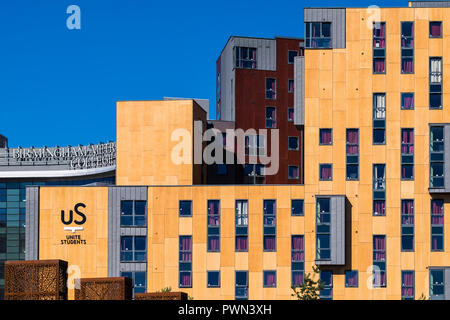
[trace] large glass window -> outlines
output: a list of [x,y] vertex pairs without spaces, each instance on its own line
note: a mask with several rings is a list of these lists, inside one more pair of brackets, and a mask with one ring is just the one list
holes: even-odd
[[373,25],[373,73],[380,74],[384,74],[386,71],[386,22],[375,22]]
[[249,219],[248,212],[248,200],[236,200],[236,224],[235,237],[236,235],[235,244],[235,250],[239,252],[243,252],[248,251],[248,223]]
[[126,262],[146,262],[146,256],[147,240],[146,236],[121,236],[121,261]]
[[324,48],[332,48],[331,27],[331,22],[307,22],[305,25],[306,32],[305,35],[306,40],[305,47],[309,49]]
[[429,34],[430,38],[442,38],[442,22],[440,21],[431,21],[429,27]]
[[294,64],[295,58],[296,57],[298,56],[298,51],[296,50],[289,50],[288,53],[288,63],[290,64]]
[[330,198],[318,198],[316,201],[317,208],[316,215],[316,260],[331,260],[331,221],[330,202]]
[[440,126],[431,126],[430,129],[430,188],[444,188],[445,184],[444,183],[444,127]]
[[192,215],[192,201],[190,200],[180,200],[179,203],[179,216],[182,217],[191,217]]
[[266,78],[266,99],[273,100],[277,99],[276,98],[276,79],[272,78]]
[[238,300],[248,300],[248,271],[236,271],[235,274],[235,299]]
[[414,200],[402,200],[401,203],[401,247],[402,251],[414,251]]
[[299,170],[298,166],[288,166],[288,178],[294,180],[300,179],[299,178]]
[[276,116],[276,108],[274,107],[266,107],[266,128],[275,128],[277,127]]
[[322,145],[332,145],[332,129],[319,129],[319,144]]
[[430,109],[441,109],[443,104],[442,103],[442,84],[443,80],[442,65],[442,57],[430,57],[430,67],[429,90],[430,98],[429,96]]
[[179,288],[192,288],[192,236],[180,236],[179,239]]
[[347,129],[346,138],[346,163],[347,161],[346,170],[346,176],[347,180],[359,180],[359,133],[358,129]]
[[291,242],[291,272],[292,270],[291,282],[292,286],[297,287],[301,286],[303,284],[304,276],[304,235],[292,235]]
[[207,225],[207,248],[208,252],[219,252],[220,250],[220,200],[208,200]]
[[272,270],[273,271],[263,271],[263,285],[264,287],[275,288],[276,286],[276,271]]
[[207,287],[210,288],[216,288],[220,287],[220,271],[207,271]]
[[445,296],[445,269],[443,268],[432,268],[434,269],[430,269],[430,276],[429,280],[430,288],[430,297],[431,299],[440,300],[444,300]]
[[294,216],[303,216],[304,214],[304,200],[302,199],[295,199],[291,200],[291,215]]
[[121,272],[121,276],[123,277],[127,277],[131,279],[132,279],[133,291],[133,295],[137,293],[145,293],[146,291],[146,272],[140,272],[137,271],[133,272]]
[[431,202],[431,251],[444,251],[444,201],[440,199],[432,199]]
[[402,22],[401,25],[401,71],[405,74],[409,74],[414,73],[414,22]]
[[353,270],[351,271],[345,271],[345,287],[354,288],[358,287],[358,271]]
[[414,129],[401,129],[401,160],[402,180],[414,180]]
[[235,47],[235,67],[237,68],[252,69],[256,69],[257,65],[256,54],[257,49],[255,48],[243,47]]
[[386,285],[386,235],[374,235],[373,238],[373,287],[385,287]]
[[373,167],[373,216],[385,216],[386,214],[386,171],[385,164],[374,164]]
[[332,179],[332,164],[319,164],[319,177],[320,181],[331,181]]
[[406,110],[413,110],[414,108],[414,93],[410,92],[403,92],[405,93],[401,93],[401,109]]
[[248,156],[265,156],[266,154],[266,136],[264,135],[249,135],[245,136],[245,154]]
[[291,150],[299,150],[299,138],[297,137],[288,137],[288,149]]
[[414,292],[415,283],[414,282],[414,271],[402,271],[401,275],[402,279],[402,287],[401,292],[402,300],[414,300],[415,293]]
[[263,203],[263,245],[264,251],[276,251],[276,200],[264,200]]
[[131,201],[125,200],[127,201],[121,201],[121,226],[146,226],[146,201]]
[[386,93],[375,93],[373,96],[373,144],[385,144],[386,114]]
[[323,300],[332,300],[333,298],[333,276],[332,271],[320,271],[320,280],[323,282],[324,286],[322,290],[320,292],[320,299]]

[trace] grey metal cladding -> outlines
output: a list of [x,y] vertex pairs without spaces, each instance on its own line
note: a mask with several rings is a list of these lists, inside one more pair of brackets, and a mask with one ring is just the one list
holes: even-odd
[[134,271],[142,272],[146,272],[147,270],[147,264],[145,263],[121,263],[120,266],[120,272],[136,272]]
[[330,246],[331,252],[330,257],[331,255],[331,260],[316,260],[316,265],[345,265],[345,203],[346,197],[342,195],[336,196],[317,196],[317,198],[330,198],[331,225]]
[[276,40],[274,39],[247,38],[244,37],[233,37],[231,42],[232,48],[237,47],[249,47],[256,48],[256,61],[257,59],[256,68],[257,70],[276,71]]
[[337,49],[341,49],[346,48],[346,8],[304,8],[304,22],[332,22],[332,48]]
[[450,193],[450,125],[445,123],[444,128],[444,188],[429,188],[429,192],[439,194]]
[[305,61],[304,56],[297,56],[294,60],[294,78],[295,76],[294,85],[295,85],[294,90],[294,125],[305,125]]
[[25,260],[38,260],[39,256],[38,248],[39,240],[39,186],[27,186],[26,189],[26,214],[25,221],[26,225],[25,232]]
[[120,239],[121,235],[146,235],[147,227],[137,228],[121,228],[120,221],[120,216],[121,200],[143,200],[147,201],[147,187],[109,187],[108,190],[108,276],[113,277],[120,276],[121,269],[120,256]]
[[450,268],[448,267],[446,267],[444,273],[444,299],[446,300],[450,300]]
[[450,1],[410,1],[411,7],[416,8],[431,8],[450,7]]

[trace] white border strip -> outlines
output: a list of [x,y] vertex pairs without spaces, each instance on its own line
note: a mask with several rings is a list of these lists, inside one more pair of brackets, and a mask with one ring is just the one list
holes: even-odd
[[50,178],[69,177],[73,177],[88,176],[93,175],[110,172],[116,170],[116,165],[100,168],[96,168],[80,170],[54,170],[32,171],[0,171],[0,178]]

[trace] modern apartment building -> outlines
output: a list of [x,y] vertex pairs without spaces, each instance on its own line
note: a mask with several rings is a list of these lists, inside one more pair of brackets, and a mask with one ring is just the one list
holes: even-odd
[[[217,61],[216,89],[217,99],[216,114],[219,121],[234,122],[235,128],[244,130],[255,129],[256,133],[248,134],[246,140],[246,158],[243,166],[244,175],[236,175],[235,183],[268,184],[303,184],[303,126],[294,126],[294,57],[303,56],[304,48],[303,39],[278,37],[274,39],[241,37],[231,36]],[[270,153],[272,142],[271,130],[277,129],[279,133],[278,141],[280,158],[278,174],[272,175],[264,175],[264,163],[252,164],[249,158],[259,151],[263,154]],[[268,130],[267,135],[260,133],[261,129]]]
[[[129,276],[134,279],[134,292],[155,291],[167,287],[186,292],[195,299],[291,299],[291,286],[300,286],[306,274],[318,265],[324,286],[321,299],[418,299],[423,295],[432,299],[450,299],[450,241],[447,215],[450,210],[450,123],[448,78],[450,59],[446,54],[450,45],[450,2],[410,2],[408,8],[305,8],[305,53],[294,58],[293,128],[304,128],[304,184],[272,184],[256,185],[206,185],[208,169],[197,158],[208,146],[196,144],[197,136],[208,128],[206,112],[193,100],[117,102],[117,161],[116,186],[69,187],[29,186],[26,190],[26,259],[62,259],[78,270],[81,277]],[[213,123],[213,127],[238,128],[238,112],[249,112],[226,99],[237,95],[223,93],[227,79],[237,82],[240,73],[261,71],[235,68],[233,76],[226,73],[223,59],[237,57],[238,66],[254,67],[270,61],[260,59],[256,44],[235,43],[228,48],[238,48],[238,55],[222,55],[218,62],[219,97],[218,112],[223,123]],[[263,84],[263,92],[279,95],[279,88],[266,91]],[[260,48],[272,50],[268,43]],[[267,72],[262,84],[272,75]]]

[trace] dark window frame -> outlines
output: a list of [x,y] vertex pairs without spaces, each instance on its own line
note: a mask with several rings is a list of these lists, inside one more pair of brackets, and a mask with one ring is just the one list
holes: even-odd
[[[299,56],[299,51],[297,50],[288,50],[288,64],[294,64],[295,60],[295,57]],[[291,63],[291,61],[290,56],[291,58],[290,53],[292,52],[296,52],[296,54],[293,58]]]
[[[442,39],[443,37],[443,21],[429,21],[429,38],[432,39]],[[433,24],[435,24],[438,23],[440,24],[440,36],[433,36],[431,31],[432,25]]]
[[[441,125],[432,125],[428,128],[430,128],[430,148],[429,161],[430,165],[429,172],[429,187],[435,189],[445,189],[445,146],[445,127]],[[434,165],[438,165],[438,166],[442,167],[442,176],[433,174],[433,169]],[[434,129],[442,130],[442,140],[434,138]],[[435,144],[438,146],[442,146],[442,150],[434,150]],[[442,180],[442,183],[436,184],[434,179]]]
[[[332,216],[331,209],[331,199],[328,197],[317,197],[316,200],[316,227],[315,225],[316,231],[316,251],[315,255],[316,261],[331,261],[331,214]],[[328,236],[328,247],[324,247],[319,245],[319,238],[322,236]],[[328,211],[319,211],[321,201],[327,201]],[[329,252],[323,259],[323,255],[322,251]],[[323,231],[327,229],[329,231]]]
[[[235,202],[235,251],[238,252],[248,252],[249,242],[248,244],[249,218],[249,201],[246,199],[236,199]],[[237,247],[238,238],[242,238],[240,237],[246,237],[247,241],[246,249],[245,250],[239,249]],[[246,202],[247,204],[247,213],[245,214],[238,214],[238,203],[240,203],[241,202]],[[240,224],[238,223],[240,219],[246,219],[247,223],[248,224]]]
[[[333,181],[333,164],[331,163],[323,163],[319,164],[319,181]],[[325,166],[329,166],[331,170],[331,174],[330,179],[324,179],[322,176],[322,168]]]
[[[277,79],[272,77],[266,77],[265,80],[265,99],[268,100],[276,100],[277,98]],[[268,87],[268,81],[270,81],[273,80],[275,89],[269,88]]]
[[[359,286],[359,274],[358,270],[346,270],[345,273],[345,288],[358,288]],[[349,273],[356,273],[356,285],[349,285],[348,282]]]
[[[387,101],[387,97],[386,93],[376,92],[378,93],[373,93],[373,114],[372,112],[373,118],[373,145],[386,145],[386,117]],[[379,132],[383,132],[383,142],[376,142],[375,139],[375,132]],[[377,97],[384,97],[384,112],[382,107],[378,107],[377,104]],[[380,112],[381,115],[385,114],[383,115],[385,116],[378,116]]]
[[[221,203],[219,199],[208,199],[207,202],[207,252],[221,252]],[[211,202],[219,204],[218,205],[218,214],[211,214],[209,209],[210,205]],[[217,239],[219,244],[217,250],[210,248],[210,239]],[[210,224],[210,220],[212,217],[217,224]]]
[[[179,217],[182,218],[191,217],[193,216],[192,211],[193,213],[193,204],[192,200],[179,200]],[[187,216],[187,214],[181,214],[182,208],[181,203],[183,202],[187,203],[188,201],[190,204],[190,212]]]
[[[414,128],[401,128],[401,151],[400,149],[401,155],[400,153],[401,159],[401,180],[404,181],[414,181],[415,179],[415,132]],[[413,132],[412,136],[413,138],[412,142],[403,142],[403,136],[404,132],[408,132],[406,133]],[[404,172],[403,168],[405,167],[409,167],[410,165],[412,168],[412,175],[410,178],[404,177]],[[412,145],[413,152],[411,153],[403,153],[403,147],[405,147],[409,150]]]
[[[235,300],[248,300],[249,298],[249,274],[248,270],[235,270]],[[246,277],[246,284],[244,285],[238,285],[237,282],[237,274],[239,273],[245,273]],[[246,289],[246,295],[237,295],[237,290],[242,288],[242,289]]]
[[[318,21],[314,22],[305,22],[305,48],[308,49],[317,49],[321,50],[326,49],[332,49],[333,45],[333,40],[332,36],[333,36],[332,22],[328,21]],[[319,36],[312,36],[312,24],[320,24]],[[324,24],[329,25],[330,34],[329,37],[322,35],[324,34],[323,29]],[[312,46],[313,41],[318,41],[319,45],[315,47]],[[328,46],[322,45],[319,44],[323,41],[326,43],[328,40]]]
[[[415,298],[415,274],[414,270],[402,270],[401,273],[401,299],[404,300],[414,300]],[[413,282],[411,286],[405,285],[403,282],[404,277],[403,277],[405,273],[409,273],[413,275],[412,276]],[[407,296],[403,294],[403,288],[412,289],[412,296],[409,295]]]
[[[298,217],[300,216],[304,216],[304,199],[291,199],[291,216]],[[294,201],[299,202],[301,202],[302,206],[302,208],[301,213],[295,213],[294,215],[294,204],[293,206]]]
[[[331,128],[319,128],[319,146],[332,146],[333,144],[333,129]],[[321,135],[322,131],[326,131],[325,130],[329,130],[331,135],[331,139],[330,143],[323,143],[321,137],[323,136]]]
[[[415,250],[415,212],[414,208],[415,204],[414,199],[401,199],[401,222],[400,226],[401,230],[401,252],[414,252]],[[403,241],[404,237],[412,237],[412,248],[410,249],[405,249],[403,245]],[[413,210],[412,214],[408,214],[406,204],[408,202],[412,202],[412,206]],[[413,223],[406,223],[403,221],[410,221],[411,218],[412,222]],[[412,234],[409,230],[409,228],[412,228]],[[403,211],[404,208],[406,208],[406,212]]]
[[[430,56],[429,61],[429,109],[432,110],[442,110],[443,108],[443,59],[442,57],[434,56]],[[435,61],[440,61],[440,67],[441,71],[439,72],[432,72],[432,62]],[[432,97],[434,96],[440,96],[440,105],[441,106],[437,107],[432,106]],[[432,82],[433,77],[437,77],[440,78],[440,82]]]
[[[415,48],[415,25],[414,21],[401,21],[400,31],[401,45],[400,43],[401,49],[401,59],[400,64],[401,70],[401,74],[414,74],[415,72],[415,56],[414,52]],[[404,65],[403,62],[404,59],[411,59],[412,61],[412,72],[408,72],[403,70]],[[409,36],[403,35],[403,26],[406,24],[411,24],[412,32],[411,36]],[[409,40],[412,45],[410,46],[406,46]],[[405,50],[411,50],[412,54],[410,55],[406,53],[410,51]],[[403,46],[403,42],[405,42],[405,46]]]
[[[220,288],[221,286],[221,279],[220,270],[208,270],[207,273],[207,288]],[[211,285],[209,279],[210,273],[217,273],[218,275],[218,284],[214,285]]]
[[[400,99],[401,97],[401,110],[414,110],[415,108],[415,93],[413,92],[401,92]],[[412,108],[405,108],[404,106],[403,99],[405,95],[412,95],[413,103],[413,104]]]
[[[263,251],[266,252],[276,252],[277,250],[277,203],[276,199],[263,199]],[[274,238],[274,249],[267,249],[265,246],[265,239],[267,238]],[[274,202],[275,206],[274,207],[274,212],[271,214],[266,212],[266,208],[265,203],[268,202]],[[272,219],[273,223],[270,224],[265,222],[270,220],[268,219]],[[268,220],[265,219],[267,218]]]
[[[257,48],[253,47],[245,47],[238,46],[234,47],[234,67],[240,69],[250,69],[252,70],[257,69]],[[247,56],[250,57],[250,53],[254,51],[255,53],[255,59],[249,59],[251,58],[245,59],[241,58],[244,49],[245,50],[247,51]],[[251,63],[251,67],[246,67],[247,63]],[[253,66],[254,63],[254,68]]]
[[[374,217],[382,217],[386,216],[387,212],[386,201],[387,188],[386,169],[386,164],[373,164],[373,185],[372,183],[373,189],[373,208],[372,212]],[[384,203],[384,214],[375,214],[375,203],[377,202],[381,202],[383,201]],[[384,177],[378,179],[375,175],[375,168],[381,168],[382,165],[384,169]],[[378,186],[382,186],[383,187],[378,187]]]
[[[291,286],[295,286],[294,280],[295,276],[293,276],[297,273],[301,272],[302,274],[302,278],[304,281],[305,265],[305,239],[304,235],[291,235]],[[303,248],[298,250],[293,248],[293,244],[294,238],[302,238],[302,240]],[[301,260],[294,260],[294,254],[297,253],[304,258]]]
[[[276,288],[277,286],[277,271],[275,270],[263,270],[263,288]],[[265,281],[266,279],[266,273],[273,273],[274,275],[275,281],[274,285],[266,285]]]
[[[148,212],[147,201],[145,200],[121,200],[120,219],[120,223],[121,227],[134,228],[138,227],[142,228],[147,226],[147,216]],[[130,215],[126,214],[128,215],[123,214],[123,207],[122,207],[125,202],[131,202],[132,204],[132,211]],[[138,203],[144,203],[145,211],[144,215],[136,214],[136,207]],[[129,217],[134,222],[131,224],[124,224],[122,218]],[[137,219],[137,218],[141,218],[144,217],[145,222],[142,224],[136,223]]]
[[[430,204],[430,251],[433,252],[444,252],[445,250],[445,205],[444,207],[445,201],[442,199],[431,199]],[[437,224],[433,222],[433,216],[437,216],[439,215],[434,215],[432,209],[434,201],[435,202],[442,202],[442,223]],[[441,237],[442,244],[442,248],[433,249],[433,238],[435,237]],[[432,230],[437,228],[442,228],[442,232],[434,232],[436,231]]]
[[[359,144],[360,139],[359,134],[359,129],[351,128],[347,128],[346,131],[346,181],[359,181]],[[349,141],[348,137],[349,132],[356,132],[357,134],[357,138],[358,140],[356,144],[354,143],[349,143]],[[349,177],[349,168],[353,168],[351,167],[356,167],[357,169],[357,176],[358,177],[354,178]],[[358,150],[357,154],[349,154],[348,152],[348,148],[353,147],[356,146]],[[356,161],[352,158],[356,157]]]

